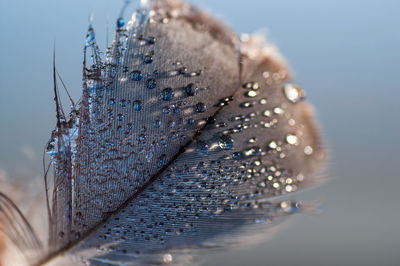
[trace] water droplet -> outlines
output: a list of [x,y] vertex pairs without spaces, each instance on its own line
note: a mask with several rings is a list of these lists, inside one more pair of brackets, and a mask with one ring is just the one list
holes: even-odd
[[93,45],[95,41],[95,33],[92,27],[90,25],[86,38],[86,46],[88,47]]
[[245,155],[249,157],[252,156],[259,156],[261,153],[261,149],[258,147],[254,147],[247,149],[244,153]]
[[308,156],[312,155],[313,151],[313,148],[310,146],[306,146],[304,149],[304,151],[305,155],[309,155]]
[[150,36],[149,38],[148,36],[147,42],[148,44],[153,45],[155,44],[156,40],[156,38],[152,36]]
[[259,84],[256,82],[247,82],[249,83],[245,83],[243,86],[243,88],[247,89],[258,90],[259,88]]
[[143,143],[145,143],[147,139],[147,135],[143,134],[139,135],[139,140]]
[[142,80],[143,76],[140,71],[136,70],[134,71],[132,71],[131,74],[131,79],[134,81],[138,81]]
[[125,100],[121,100],[120,102],[120,106],[124,108],[127,107],[127,101]]
[[156,120],[154,123],[154,126],[157,128],[161,127],[161,123],[162,124],[160,120]]
[[209,145],[203,141],[198,141],[197,145],[201,152],[203,153],[207,153],[208,149],[209,149]]
[[281,108],[279,107],[275,107],[277,108],[273,108],[275,109],[273,110],[275,114],[279,115],[284,114],[285,111]]
[[117,23],[117,28],[119,29],[123,27],[125,24],[125,22],[123,18],[121,17],[120,18],[119,17],[117,21],[116,25]]
[[248,91],[245,95],[246,97],[253,98],[257,96],[258,94],[258,92],[254,90],[252,90]]
[[175,121],[169,121],[168,123],[168,127],[172,128],[175,127],[176,124]]
[[155,79],[148,79],[146,83],[147,83],[147,88],[151,89],[155,89],[157,84]]
[[268,117],[272,116],[271,115],[271,111],[270,110],[266,110],[263,112],[263,116]]
[[286,142],[291,145],[298,145],[299,143],[298,137],[296,135],[290,134],[286,136]]
[[274,150],[278,148],[278,146],[276,142],[274,141],[270,141],[268,145],[268,148]]
[[165,106],[164,108],[163,106],[163,114],[169,114],[171,112],[171,108],[169,106]]
[[175,114],[180,114],[181,112],[181,111],[180,107],[176,106],[173,108],[174,115]]
[[166,263],[172,263],[173,259],[172,255],[170,254],[165,254],[163,257],[163,262]]
[[220,147],[221,148],[225,150],[231,150],[234,146],[234,140],[228,135],[224,135],[220,137],[219,145]]
[[254,137],[250,139],[249,138],[249,143],[254,143],[258,140]]
[[302,99],[304,95],[303,94],[302,89],[292,84],[286,84],[283,89],[284,94],[287,99],[293,103],[296,103]]
[[228,97],[221,99],[219,103],[219,106],[223,107],[224,106],[228,105],[229,103],[233,101],[233,97]]
[[207,111],[207,108],[205,104],[201,102],[197,104],[196,107],[196,112],[201,113],[203,113]]
[[243,153],[239,152],[235,152],[232,154],[232,158],[236,160],[238,160],[242,158],[243,158]]
[[144,62],[147,64],[151,64],[153,61],[153,56],[151,55],[146,55],[144,59]]
[[162,93],[162,100],[167,101],[169,101],[173,99],[174,95],[174,90],[173,92],[172,88],[167,88],[163,90]]
[[187,95],[190,96],[195,96],[197,92],[200,89],[198,88],[192,83],[188,85],[187,85],[185,89]]
[[133,105],[135,111],[141,111],[143,109],[143,105],[141,101],[140,100],[136,100]]
[[184,75],[188,73],[188,69],[186,67],[182,67],[179,69],[179,73],[182,75]]
[[287,185],[285,188],[286,191],[288,192],[292,192],[293,190],[293,186],[291,185]]
[[243,108],[249,108],[253,106],[251,102],[244,102],[240,104],[240,107]]

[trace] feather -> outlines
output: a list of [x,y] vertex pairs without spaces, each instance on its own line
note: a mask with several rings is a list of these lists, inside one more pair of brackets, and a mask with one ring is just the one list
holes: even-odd
[[[144,265],[168,263],[183,264],[196,262],[195,256],[205,251],[228,248],[255,241],[257,235],[278,225],[290,215],[302,210],[301,203],[281,197],[310,185],[315,181],[317,170],[323,161],[324,152],[317,129],[313,121],[311,108],[304,100],[303,89],[289,83],[290,76],[285,65],[273,48],[256,36],[241,40],[228,28],[208,15],[185,3],[175,0],[141,1],[141,6],[127,24],[119,17],[113,45],[107,49],[105,59],[101,58],[93,27],[89,26],[85,49],[82,99],[75,105],[67,119],[60,104],[56,71],[54,62],[54,89],[57,119],[57,125],[47,148],[54,171],[53,190],[50,196],[47,192],[47,170],[45,180],[49,219],[49,243],[43,248],[33,230],[16,206],[4,195],[0,193],[0,221],[4,232],[24,254],[29,254],[26,265],[68,265],[72,263],[87,265]],[[18,221],[17,227],[8,221]]]

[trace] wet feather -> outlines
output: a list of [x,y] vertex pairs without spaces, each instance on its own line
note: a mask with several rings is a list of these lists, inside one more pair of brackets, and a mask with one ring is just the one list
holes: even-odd
[[43,247],[28,223],[5,195],[1,195],[20,222],[18,240],[8,230],[11,224],[3,224],[11,215],[0,208],[0,221],[6,228],[2,232],[14,240],[14,244],[28,256],[27,265],[67,265],[71,263],[87,265],[146,265],[167,263],[184,264],[196,262],[196,255],[207,250],[226,249],[255,241],[255,235],[279,224],[289,216],[302,210],[301,203],[281,197],[309,186],[315,179],[318,168],[323,161],[324,153],[317,128],[314,123],[310,106],[304,102],[304,92],[297,86],[290,84],[290,76],[285,65],[273,48],[258,37],[239,38],[228,28],[208,15],[185,3],[174,0],[144,1],[129,23],[119,17],[113,45],[106,51],[105,59],[101,58],[93,27],[89,27],[85,48],[83,96],[67,118],[60,105],[56,71],[54,67],[54,91],[57,110],[57,126],[47,147],[54,173],[53,190],[48,194],[49,230],[49,244]]

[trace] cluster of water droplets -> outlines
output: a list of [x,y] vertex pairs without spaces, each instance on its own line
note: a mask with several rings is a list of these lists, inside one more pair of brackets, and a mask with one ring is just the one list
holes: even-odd
[[[91,49],[91,66],[85,66],[84,77],[84,91],[80,107],[81,112],[64,138],[80,142],[71,146],[73,151],[79,150],[74,158],[74,183],[89,182],[87,188],[76,188],[73,193],[75,198],[73,223],[77,232],[88,230],[91,226],[125,202],[125,207],[110,218],[107,223],[82,244],[83,248],[96,246],[98,257],[82,259],[89,266],[91,262],[112,263],[107,254],[114,254],[128,259],[145,257],[146,251],[161,250],[167,246],[196,244],[240,226],[264,224],[277,218],[297,212],[301,207],[300,203],[290,201],[270,202],[266,199],[296,191],[302,184],[305,178],[301,165],[305,165],[317,149],[310,141],[303,124],[298,120],[297,107],[304,97],[304,92],[297,86],[285,83],[287,74],[284,70],[272,71],[267,70],[237,88],[237,81],[230,78],[240,72],[233,68],[231,76],[217,70],[206,72],[214,66],[199,66],[187,59],[181,60],[179,49],[168,51],[174,58],[163,50],[168,40],[163,39],[163,30],[147,30],[146,26],[175,27],[172,17],[157,17],[151,9],[143,8],[134,14],[133,19],[127,24],[121,16],[117,21],[116,37],[103,63],[96,42],[93,28],[89,27],[85,51]],[[161,263],[171,263],[174,259],[173,253],[168,253],[159,258]],[[59,146],[55,137],[49,146],[53,157],[63,151],[51,148]],[[218,58],[221,67],[227,64]],[[224,224],[222,229],[214,224]],[[64,238],[64,231],[58,235]]]
[[[148,250],[159,249],[179,243],[186,245],[210,238],[241,225],[258,225],[268,223],[280,217],[298,212],[301,208],[300,202],[284,201],[275,203],[264,200],[272,197],[296,191],[305,178],[300,168],[286,159],[298,160],[292,156],[298,156],[299,163],[305,163],[302,158],[302,148],[307,156],[312,154],[312,147],[305,143],[301,125],[296,122],[293,112],[297,103],[302,100],[303,92],[299,87],[290,84],[282,85],[266,89],[264,84],[257,82],[250,82],[243,85],[240,95],[223,98],[215,105],[222,109],[221,114],[204,121],[206,129],[186,151],[163,174],[120,214],[111,221],[96,235],[98,239],[119,243],[114,246],[97,246],[100,258],[103,254],[135,254],[136,259],[145,259]],[[161,101],[168,102],[175,98],[174,90],[166,88],[161,91]],[[189,84],[182,91],[189,97],[197,90],[195,84]],[[174,257],[173,252],[160,256],[160,263],[172,262]],[[225,230],[215,229],[210,225],[224,222]],[[155,126],[159,127],[160,121],[156,121]]]
[[[222,98],[217,105],[208,105],[210,96],[204,97],[210,89],[199,84],[208,82],[202,77],[204,67],[194,67],[193,61],[186,64],[180,60],[170,61],[168,65],[161,65],[158,44],[158,37],[144,30],[151,12],[135,13],[133,21],[134,25],[130,30],[121,17],[117,22],[116,36],[112,47],[107,50],[105,62],[102,61],[94,35],[94,30],[90,26],[85,51],[91,51],[91,65],[84,68],[84,91],[80,107],[79,131],[80,135],[79,152],[76,164],[74,161],[74,179],[76,183],[91,181],[91,192],[77,190],[73,192],[76,199],[81,199],[73,207],[81,214],[75,216],[76,231],[89,229],[91,221],[84,221],[85,213],[95,210],[112,210],[127,197],[142,187],[155,172],[168,165],[174,154],[191,139],[198,129],[209,123],[208,118],[215,110],[227,104],[232,99]],[[231,149],[234,145],[227,135],[221,135],[221,145],[225,145],[226,150]],[[104,185],[108,183],[113,183],[107,187],[110,197],[104,197]],[[159,24],[169,26],[161,18],[149,23]],[[221,96],[224,92],[218,92]]]

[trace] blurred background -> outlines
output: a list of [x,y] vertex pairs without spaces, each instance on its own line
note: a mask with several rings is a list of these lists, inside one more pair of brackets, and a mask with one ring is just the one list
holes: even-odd
[[[299,198],[323,201],[322,213],[316,216],[304,214],[298,216],[278,234],[268,241],[245,250],[214,255],[207,259],[208,265],[400,265],[400,173],[400,85],[400,0],[245,0],[195,0],[195,4],[210,11],[230,25],[239,33],[249,33],[266,28],[270,41],[278,46],[293,71],[296,83],[306,89],[309,101],[314,104],[331,156],[326,173],[330,181],[315,189],[304,193]],[[0,117],[0,178],[8,177],[20,181],[29,178],[40,178],[42,151],[55,125],[55,116],[52,92],[52,49],[56,46],[57,66],[74,99],[79,99],[81,92],[83,50],[89,15],[93,13],[98,42],[103,50],[106,45],[107,24],[111,43],[114,25],[123,1],[107,0],[73,0],[65,1],[43,0],[0,0]]]

